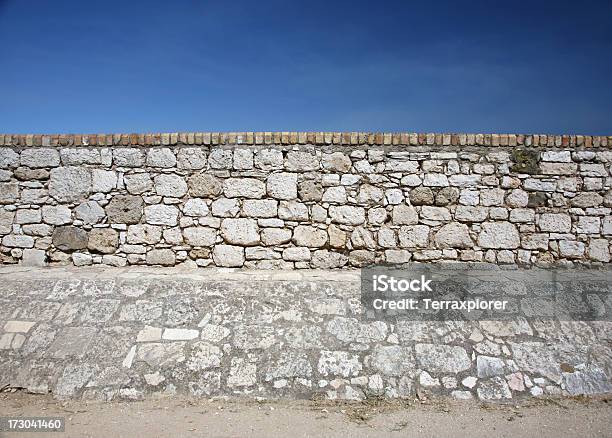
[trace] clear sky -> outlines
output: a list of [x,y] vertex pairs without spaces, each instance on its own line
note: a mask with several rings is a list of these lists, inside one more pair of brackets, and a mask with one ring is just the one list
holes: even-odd
[[210,131],[402,131],[612,134],[612,1],[568,1],[350,1],[232,0],[228,1],[0,0],[0,133]]

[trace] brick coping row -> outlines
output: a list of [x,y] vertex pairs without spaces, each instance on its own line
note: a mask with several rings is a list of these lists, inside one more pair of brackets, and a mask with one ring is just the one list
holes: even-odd
[[88,134],[0,134],[0,146],[169,146],[200,145],[289,145],[307,144],[324,146],[329,145],[358,146],[363,145],[392,146],[477,146],[510,147],[522,146],[533,147],[612,147],[612,136],[567,135],[511,134],[385,133],[347,132],[189,132],[177,133]]

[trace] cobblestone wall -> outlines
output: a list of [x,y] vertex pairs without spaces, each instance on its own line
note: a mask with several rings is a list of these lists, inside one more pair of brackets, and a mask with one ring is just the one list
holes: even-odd
[[612,234],[612,137],[564,136],[319,133],[192,133],[188,134],[73,136],[0,136],[0,254],[2,263],[44,264],[173,265],[181,263],[252,268],[327,268],[356,267],[382,262],[461,260],[525,265],[559,263],[609,263]]

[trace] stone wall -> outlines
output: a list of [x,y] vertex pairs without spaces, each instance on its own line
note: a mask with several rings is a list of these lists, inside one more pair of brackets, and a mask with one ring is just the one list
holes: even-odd
[[323,133],[190,133],[180,134],[120,135],[0,136],[0,255],[2,263],[45,264],[168,265],[189,264],[270,269],[358,267],[374,263],[454,260],[529,265],[580,263],[593,264],[609,263],[612,238],[612,137],[562,136]]

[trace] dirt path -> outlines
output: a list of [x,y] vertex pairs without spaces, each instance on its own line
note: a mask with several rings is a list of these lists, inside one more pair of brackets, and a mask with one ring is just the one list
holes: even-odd
[[[0,395],[0,416],[63,416],[67,419],[65,433],[48,434],[53,436],[82,437],[180,437],[195,436],[218,437],[272,437],[276,436],[307,437],[315,436],[338,437],[388,437],[399,436],[444,437],[468,436],[473,438],[537,436],[542,437],[612,437],[612,402],[607,400],[565,400],[532,401],[519,405],[486,405],[470,402],[435,402],[405,404],[383,403],[342,404],[307,402],[269,402],[263,403],[240,401],[177,399],[149,400],[141,402],[115,403],[58,402],[48,397],[14,393]],[[1,437],[40,437],[46,434],[36,433],[0,434]]]

